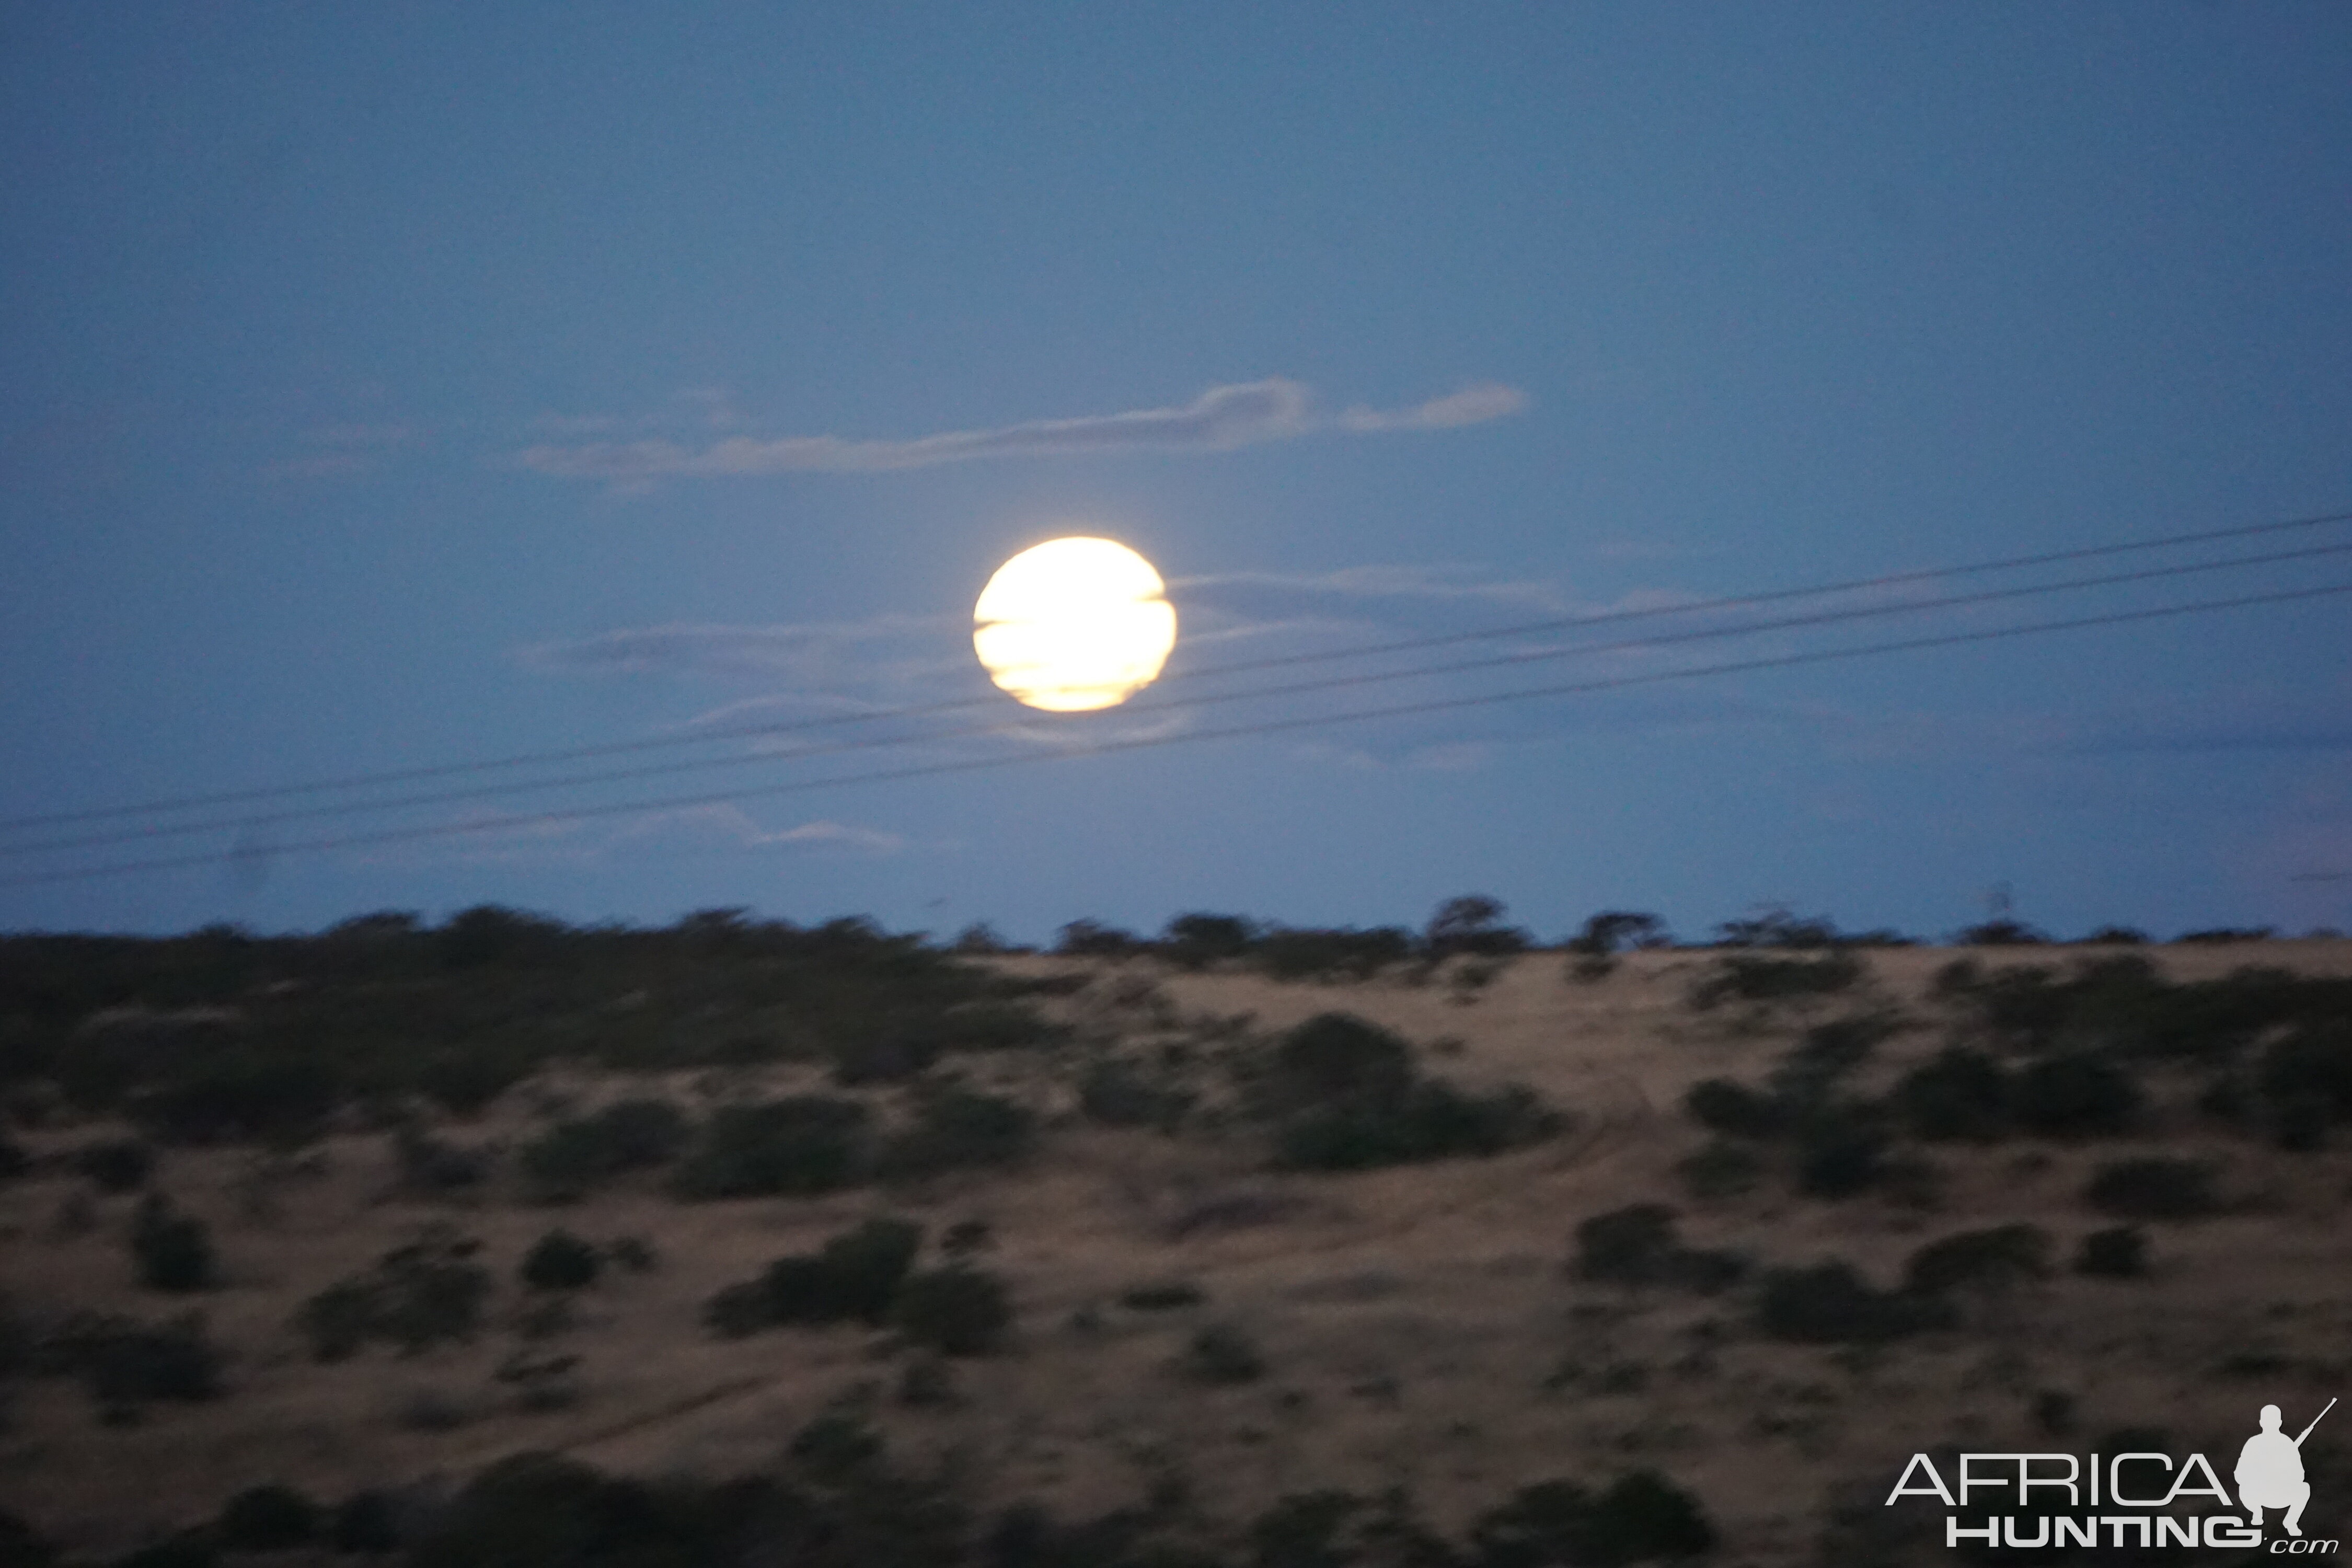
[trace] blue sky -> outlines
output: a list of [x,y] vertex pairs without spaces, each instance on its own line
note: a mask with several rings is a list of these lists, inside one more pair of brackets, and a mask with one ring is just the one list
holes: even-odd
[[[970,649],[970,605],[998,562],[1060,532],[1119,538],[1169,578],[1184,635],[1154,701],[1229,689],[1207,667],[2352,510],[2352,13],[2338,4],[1681,6],[1677,5],[147,7],[0,6],[0,818],[19,819],[345,776],[990,698]],[[714,740],[603,764],[755,756],[704,773],[7,856],[10,878],[185,855],[186,868],[0,886],[0,929],[313,929],[361,910],[506,902],[579,920],[662,921],[708,905],[1040,939],[1080,915],[1147,929],[1193,908],[1317,923],[1417,923],[1445,896],[1484,890],[1549,938],[1603,907],[1656,910],[1687,936],[1767,902],[1934,935],[1982,918],[1995,884],[2044,928],[2352,925],[2351,598],[2329,598],[1221,740],[1208,729],[2352,580],[2352,557],[2310,556],[2163,582],[1219,706],[1056,719],[995,705],[794,737],[905,743],[794,761],[777,738]],[[2352,542],[2342,526],[1952,584],[1951,591]],[[584,805],[605,816],[322,850],[310,838]],[[255,813],[244,807],[0,831],[0,847]],[[919,766],[952,770],[688,806],[631,804]],[[1292,677],[1421,668],[1436,652],[1298,668]],[[1564,640],[1530,633],[1455,651],[1539,652]]]

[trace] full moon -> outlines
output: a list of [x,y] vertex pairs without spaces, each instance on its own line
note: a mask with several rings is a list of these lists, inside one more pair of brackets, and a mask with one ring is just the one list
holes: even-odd
[[1025,705],[1052,711],[1084,711],[1116,706],[1158,677],[1176,639],[1176,616],[1159,574],[1144,557],[1119,543],[1097,538],[1069,537],[1037,545],[1008,560],[993,574],[975,604],[974,649],[996,685]]

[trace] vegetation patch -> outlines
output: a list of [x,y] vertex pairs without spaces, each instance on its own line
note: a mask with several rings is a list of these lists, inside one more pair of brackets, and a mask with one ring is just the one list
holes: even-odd
[[1804,1343],[1868,1343],[1887,1341],[1950,1323],[1950,1310],[1937,1300],[1875,1289],[1844,1261],[1832,1260],[1810,1267],[1769,1269],[1763,1279],[1756,1316],[1760,1330],[1772,1338]]
[[538,1196],[545,1199],[575,1198],[600,1184],[630,1172],[666,1165],[682,1152],[692,1135],[685,1114],[667,1100],[635,1098],[617,1101],[589,1116],[560,1121],[521,1148],[518,1165]]
[[1906,1264],[1905,1288],[1913,1292],[1934,1295],[1966,1289],[2000,1289],[2028,1280],[2046,1278],[2050,1271],[2051,1237],[2036,1226],[2019,1224],[1955,1234],[1916,1250]]
[[348,1359],[376,1341],[388,1342],[410,1355],[444,1342],[470,1342],[478,1331],[485,1306],[493,1288],[489,1271],[473,1259],[481,1244],[446,1226],[433,1226],[413,1242],[387,1252],[370,1273],[345,1278],[309,1299],[298,1313],[295,1325],[308,1341],[315,1361],[332,1362]]
[[903,1220],[877,1216],[828,1240],[816,1253],[793,1255],[774,1261],[758,1279],[724,1288],[705,1305],[705,1321],[716,1331],[731,1338],[774,1326],[817,1326],[853,1320],[877,1326],[887,1320],[921,1244],[921,1227]]
[[2139,1219],[2179,1220],[2206,1215],[2219,1207],[2212,1167],[2200,1162],[2168,1157],[2151,1157],[2107,1163],[2100,1168],[2084,1188],[2084,1197],[2093,1206],[2118,1216]]
[[1464,1156],[1488,1156],[1550,1136],[1565,1123],[1524,1087],[1513,1085],[1479,1096],[1417,1073],[1406,1041],[1352,1015],[1327,1012],[1285,1034],[1268,1061],[1244,1082],[1244,1096],[1255,1112],[1272,1121],[1276,1162],[1292,1169],[1345,1171]]
[[672,1190],[688,1201],[753,1196],[814,1195],[856,1184],[871,1173],[872,1114],[861,1102],[823,1096],[796,1096],[772,1101],[721,1108],[708,1120],[693,1150],[676,1173]]
[[1574,1272],[1583,1279],[1633,1286],[1664,1285],[1710,1292],[1727,1288],[1745,1273],[1745,1260],[1729,1252],[1690,1249],[1678,1245],[1673,1210],[1664,1205],[1640,1204],[1589,1217],[1577,1226]]

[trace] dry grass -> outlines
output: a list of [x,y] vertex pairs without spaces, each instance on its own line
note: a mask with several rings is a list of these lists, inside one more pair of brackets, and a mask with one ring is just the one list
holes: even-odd
[[[896,1452],[954,1460],[987,1500],[1039,1496],[1069,1513],[1110,1508],[1172,1473],[1215,1515],[1244,1518],[1286,1490],[1407,1483],[1447,1529],[1522,1483],[1655,1466],[1700,1494],[1738,1563],[1811,1561],[1830,1489],[1848,1478],[1890,1476],[1913,1449],[1957,1438],[1992,1447],[2048,1446],[2031,1426],[2039,1391],[2073,1394],[2084,1432],[2153,1424],[2184,1434],[2236,1433],[2262,1400],[2312,1406],[2341,1387],[2352,1308],[2352,1244],[2341,1224],[2352,1156],[2281,1153],[2170,1110],[2134,1140],[1933,1150],[1943,1178],[1934,1208],[1882,1198],[1805,1202],[1777,1178],[1743,1197],[1704,1206],[1684,1198],[1673,1167],[1705,1138],[1675,1108],[1696,1078],[1761,1075],[1806,1019],[1854,1010],[1862,997],[1752,1016],[1684,1005],[1704,953],[1638,952],[1600,984],[1570,984],[1559,954],[1523,957],[1464,1003],[1447,983],[1284,986],[1236,973],[1171,974],[1143,961],[1100,964],[1088,989],[1055,1005],[1080,1031],[1054,1052],[984,1058],[973,1072],[1054,1113],[1042,1156],[1026,1169],[907,1192],[677,1205],[647,1181],[559,1211],[527,1206],[504,1184],[468,1203],[397,1196],[388,1137],[348,1132],[323,1143],[323,1172],[257,1176],[247,1152],[168,1152],[158,1182],[213,1228],[228,1284],[196,1300],[230,1357],[228,1398],[106,1428],[79,1388],[57,1380],[21,1384],[0,1443],[0,1500],[79,1550],[110,1551],[210,1512],[241,1488],[279,1479],[322,1498],[437,1473],[454,1480],[509,1452],[555,1447],[620,1471],[728,1473],[772,1464],[790,1434],[843,1391],[869,1382]],[[1074,1066],[1094,1052],[1187,1038],[1213,1050],[1242,1014],[1258,1038],[1334,1007],[1355,1011],[1423,1044],[1454,1036],[1462,1047],[1425,1064],[1473,1088],[1521,1079],[1577,1119],[1564,1137],[1505,1156],[1339,1176],[1270,1173],[1245,1141],[1090,1128],[1070,1115]],[[2154,1149],[2218,1161],[2231,1209],[2206,1222],[2157,1227],[2154,1277],[2137,1284],[2059,1277],[1975,1314],[1967,1328],[1865,1353],[1774,1344],[1755,1335],[1743,1300],[1578,1284],[1561,1268],[1578,1219],[1640,1200],[1676,1205],[1685,1242],[1788,1264],[1843,1256],[1885,1285],[1921,1241],[1957,1230],[2029,1220],[2053,1232],[2063,1252],[2104,1220],[2079,1204],[2083,1177],[2099,1161]],[[923,1220],[933,1242],[954,1221],[985,1219],[995,1242],[977,1261],[1011,1281],[1020,1315],[1013,1351],[956,1366],[956,1405],[901,1408],[887,1336],[852,1328],[717,1340],[699,1328],[700,1303],[719,1288],[886,1208]],[[299,1302],[438,1217],[479,1237],[499,1282],[490,1329],[474,1345],[315,1365],[288,1324]],[[96,1199],[96,1227],[75,1237],[53,1223],[78,1183],[58,1175],[0,1187],[0,1286],[35,1314],[83,1307],[154,1318],[178,1304],[135,1289],[123,1238],[137,1195]],[[577,1403],[532,1413],[490,1374],[518,1347],[516,1262],[556,1223],[592,1239],[645,1236],[663,1258],[653,1274],[607,1270],[554,1347],[582,1356]],[[2151,949],[2174,980],[2216,976],[2252,958],[2307,973],[2352,973],[2352,943]],[[575,1077],[522,1086],[453,1140],[514,1143],[551,1108],[591,1105],[625,1087]],[[1190,1335],[1209,1321],[1239,1324],[1265,1352],[1266,1376],[1227,1387],[1186,1381],[1175,1368]],[[1934,1021],[1925,985],[1948,950],[1870,952],[1868,997]],[[820,1087],[806,1068],[668,1083],[690,1107],[721,1095]],[[1202,1306],[1143,1312],[1117,1304],[1134,1285],[1182,1279],[1206,1292]],[[1869,1074],[1880,1080],[1941,1044],[1933,1027],[1888,1040]],[[2291,1363],[2255,1385],[2216,1373],[2225,1355],[2259,1345]],[[94,1135],[89,1127],[22,1135],[34,1153]],[[1058,973],[1074,961],[1012,957],[1007,969]],[[1990,955],[1994,963],[2067,957],[2028,950]]]

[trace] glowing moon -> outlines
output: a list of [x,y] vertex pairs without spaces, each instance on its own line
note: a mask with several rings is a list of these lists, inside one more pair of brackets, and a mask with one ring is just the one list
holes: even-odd
[[1149,561],[1121,544],[1097,538],[1068,537],[1040,544],[1006,561],[991,578],[975,605],[974,649],[996,685],[1025,705],[1052,711],[1083,711],[1116,706],[1158,677],[1176,639],[1176,615],[1164,596],[1164,584]]

